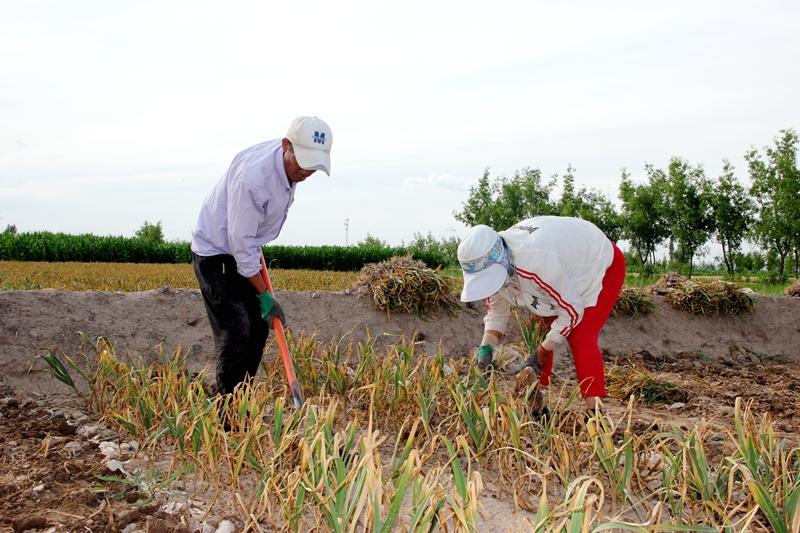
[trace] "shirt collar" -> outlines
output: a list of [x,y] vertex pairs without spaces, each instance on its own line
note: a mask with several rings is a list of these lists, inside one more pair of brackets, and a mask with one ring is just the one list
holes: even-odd
[[275,169],[277,174],[279,178],[280,183],[284,186],[287,191],[293,190],[295,183],[290,183],[286,174],[284,165],[283,160],[283,151],[282,146],[279,142],[277,149],[274,160],[275,160]]

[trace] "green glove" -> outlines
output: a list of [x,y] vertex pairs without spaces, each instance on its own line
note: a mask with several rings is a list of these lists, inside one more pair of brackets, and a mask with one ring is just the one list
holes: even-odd
[[477,364],[480,369],[485,369],[492,364],[493,356],[493,350],[492,346],[488,344],[483,344],[485,345],[481,345],[477,353]]
[[281,323],[285,325],[286,321],[284,313],[278,303],[269,291],[266,291],[257,296],[259,302],[262,319],[265,321],[270,329],[273,325],[273,318],[277,316],[281,321]]

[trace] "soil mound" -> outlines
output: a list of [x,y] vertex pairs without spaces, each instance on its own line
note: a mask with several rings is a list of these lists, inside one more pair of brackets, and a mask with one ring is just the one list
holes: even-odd
[[[199,290],[162,288],[157,290],[134,293],[89,291],[77,292],[50,290],[0,292],[0,376],[13,386],[49,394],[56,391],[45,364],[38,357],[50,350],[59,350],[69,354],[76,353],[81,347],[80,331],[92,338],[103,335],[115,342],[119,353],[155,359],[164,352],[171,353],[179,346],[188,353],[188,365],[195,370],[214,363],[213,342]],[[753,313],[729,316],[696,316],[674,309],[663,297],[653,296],[655,311],[648,315],[611,317],[600,335],[600,347],[609,359],[620,354],[647,351],[657,357],[669,357],[686,352],[699,353],[713,361],[728,358],[737,350],[796,363],[800,357],[800,298],[757,296]],[[323,342],[362,342],[370,336],[378,347],[397,343],[402,338],[415,340],[417,353],[443,353],[452,358],[471,357],[483,333],[483,304],[464,308],[454,317],[441,309],[425,318],[405,313],[387,313],[376,308],[370,296],[353,292],[300,292],[278,291],[278,297],[287,315],[289,330],[315,336]],[[572,366],[568,348],[560,347],[556,353],[556,365]],[[520,340],[516,324],[509,323],[506,343]],[[271,347],[266,360],[275,354]]]

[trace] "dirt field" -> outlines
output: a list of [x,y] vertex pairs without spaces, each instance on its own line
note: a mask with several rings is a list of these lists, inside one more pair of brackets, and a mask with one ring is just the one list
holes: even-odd
[[[244,524],[240,507],[209,494],[189,475],[180,480],[168,477],[169,463],[159,462],[138,452],[137,444],[96,419],[84,403],[52,377],[38,356],[50,349],[74,354],[81,345],[80,331],[93,338],[106,335],[117,343],[119,353],[137,353],[154,359],[161,349],[169,353],[179,346],[190,352],[189,364],[197,369],[211,363],[212,341],[198,291],[165,289],[136,293],[37,291],[0,292],[0,442],[0,531],[225,531],[229,524],[238,532]],[[636,412],[636,424],[687,427],[707,419],[714,434],[729,430],[736,396],[753,403],[755,412],[771,414],[779,435],[794,441],[800,428],[800,299],[760,297],[754,314],[740,317],[693,317],[677,312],[657,297],[655,315],[639,318],[612,318],[599,339],[611,374],[614,368],[645,367],[662,379],[678,385],[684,395],[678,400],[643,407]],[[439,316],[424,320],[408,316],[389,316],[374,309],[369,299],[352,293],[277,293],[294,333],[315,334],[320,340],[363,340],[369,334],[385,347],[404,337],[418,340],[417,354],[442,352],[455,359],[469,355],[482,334],[482,309],[466,309],[455,318]],[[525,530],[523,520],[532,514],[514,510],[513,501],[493,486],[489,477],[482,499],[482,527],[498,531]],[[148,474],[135,484],[114,482],[116,461],[126,465],[138,464]],[[557,352],[556,379],[558,386],[574,384],[574,372],[567,352]],[[612,417],[623,413],[624,402],[610,398],[607,408]],[[513,336],[507,342],[508,355],[521,351]],[[708,446],[711,455],[725,452]]]

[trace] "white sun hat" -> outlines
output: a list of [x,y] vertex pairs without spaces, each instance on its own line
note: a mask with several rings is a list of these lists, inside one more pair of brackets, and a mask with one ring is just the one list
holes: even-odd
[[485,299],[496,293],[506,283],[510,264],[503,242],[495,230],[485,225],[478,225],[471,228],[459,245],[457,254],[459,262],[463,271],[464,284],[460,300],[467,302]]
[[309,170],[321,170],[330,176],[330,154],[332,143],[332,133],[327,123],[315,116],[303,116],[295,118],[289,128],[286,137],[292,144],[297,162],[302,169]]

